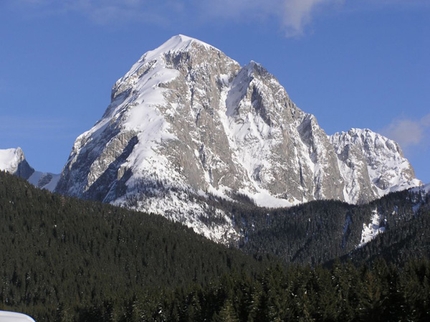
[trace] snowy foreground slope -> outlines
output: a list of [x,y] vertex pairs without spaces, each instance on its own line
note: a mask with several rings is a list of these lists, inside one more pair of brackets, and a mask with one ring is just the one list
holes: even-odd
[[21,313],[6,311],[0,311],[0,322],[33,322],[36,321],[27,315]]
[[[158,48],[143,55],[122,78],[117,81],[112,89],[111,102],[101,119],[89,130],[77,138],[56,189],[60,193],[87,199],[94,199],[134,209],[157,213],[192,227],[198,232],[216,241],[223,241],[238,237],[226,212],[208,206],[204,199],[212,195],[234,200],[238,194],[247,196],[260,206],[273,207],[288,206],[317,199],[334,199],[354,203],[368,202],[389,192],[419,185],[412,168],[396,143],[368,130],[355,129],[329,137],[319,126],[315,117],[299,109],[273,75],[254,61],[243,67],[219,50],[205,43],[179,34]],[[207,217],[217,218],[217,224],[208,224]]]
[[36,171],[30,166],[26,160],[23,152],[21,148],[12,148],[10,149],[0,149],[0,170],[2,170],[18,176],[25,179],[35,186],[41,188],[53,191],[57,185],[60,175],[58,175]]

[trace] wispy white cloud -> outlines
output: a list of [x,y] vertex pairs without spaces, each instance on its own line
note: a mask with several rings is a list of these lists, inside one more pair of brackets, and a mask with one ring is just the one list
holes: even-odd
[[312,16],[323,6],[341,2],[345,0],[268,0],[264,1],[258,0],[168,0],[164,1],[146,0],[20,0],[14,0],[14,6],[19,9],[31,8],[33,14],[62,14],[72,12],[82,14],[99,23],[109,23],[121,21],[137,21],[148,23],[167,24],[168,22],[175,23],[179,20],[191,21],[190,19],[208,23],[221,19],[225,20],[232,19],[241,22],[247,21],[275,19],[288,36],[293,36],[302,34],[305,26],[312,20]]
[[428,147],[430,143],[429,141],[430,135],[430,113],[419,119],[407,119],[409,118],[397,119],[395,120],[385,128],[381,130],[381,133],[399,143],[403,149],[408,149],[412,147],[422,146],[423,147]]
[[305,26],[310,23],[314,14],[323,7],[343,2],[345,0],[268,0],[264,1],[258,0],[214,0],[212,1],[204,1],[200,2],[200,7],[203,14],[218,18],[231,19],[249,21],[256,19],[264,20],[273,19],[277,20],[279,24],[287,36],[295,36],[303,34]]
[[341,2],[334,0],[285,0],[285,7],[282,19],[283,24],[285,28],[287,35],[291,35],[294,36],[303,33],[303,29],[311,20],[313,15],[317,9],[321,6]]
[[430,7],[430,0],[364,0],[360,1],[350,0],[220,0],[166,0],[162,1],[148,0],[6,0],[9,4],[19,9],[31,8],[31,14],[63,14],[72,12],[84,15],[97,23],[125,23],[136,22],[163,25],[174,24],[181,22],[200,21],[200,23],[212,23],[216,20],[227,20],[232,19],[236,22],[242,22],[272,20],[277,21],[278,25],[282,28],[287,36],[293,36],[302,35],[314,18],[323,12],[337,8],[341,8],[346,11],[353,10],[366,10],[392,8],[401,8]]

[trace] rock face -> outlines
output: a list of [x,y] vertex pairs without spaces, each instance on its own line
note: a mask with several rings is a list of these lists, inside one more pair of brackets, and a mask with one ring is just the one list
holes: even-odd
[[0,149],[0,170],[8,172],[24,179],[28,181],[35,186],[39,188],[46,189],[52,191],[54,190],[61,175],[58,175],[36,171],[29,165],[21,148],[17,148],[5,149]]
[[[336,199],[354,203],[368,201],[392,190],[403,189],[419,184],[410,165],[403,157],[397,144],[370,131],[353,130],[329,137],[319,126],[314,116],[299,109],[290,99],[285,90],[274,77],[259,64],[252,62],[243,67],[216,48],[195,39],[180,35],[172,38],[158,48],[143,55],[127,74],[116,82],[112,90],[111,102],[100,121],[77,138],[56,189],[57,192],[82,198],[94,199],[148,212],[158,213],[191,226],[198,232],[218,241],[234,237],[236,233],[232,227],[230,218],[220,210],[210,208],[203,200],[211,194],[234,199],[236,194],[247,195],[257,204],[270,207],[291,205],[317,199]],[[208,227],[203,219],[209,216],[219,218],[219,225]]]
[[345,201],[352,203],[363,203],[380,197],[390,192],[408,189],[408,188],[421,185],[421,182],[415,178],[414,172],[408,161],[403,155],[402,151],[397,143],[367,129],[352,129],[347,132],[337,133],[331,136],[330,140],[338,156],[339,166],[345,182],[344,193]]

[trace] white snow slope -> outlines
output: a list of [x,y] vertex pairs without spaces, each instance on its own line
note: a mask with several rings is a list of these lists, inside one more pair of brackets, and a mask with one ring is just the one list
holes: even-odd
[[384,232],[385,231],[385,227],[381,224],[381,218],[379,214],[378,213],[377,209],[372,210],[371,222],[367,224],[363,224],[363,228],[360,242],[358,246],[359,247],[361,247],[366,244],[372,240],[379,234]]

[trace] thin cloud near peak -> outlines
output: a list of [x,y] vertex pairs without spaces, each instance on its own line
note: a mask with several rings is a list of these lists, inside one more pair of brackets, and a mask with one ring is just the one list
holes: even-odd
[[268,0],[264,1],[258,0],[171,0],[159,1],[151,0],[19,0],[5,0],[8,6],[23,11],[27,10],[27,14],[59,14],[76,13],[86,16],[96,23],[108,24],[113,23],[139,23],[163,25],[174,25],[178,23],[186,23],[197,20],[202,24],[210,24],[220,20],[225,21],[232,19],[236,22],[263,21],[274,20],[285,33],[287,37],[304,35],[307,27],[315,17],[322,13],[335,8],[346,11],[354,9],[359,10],[380,9],[390,7],[408,7],[413,8],[420,7],[430,7],[430,0],[412,0],[408,1],[402,0],[363,0],[359,2],[351,0]]
[[316,8],[323,5],[342,2],[344,0],[269,0],[265,1],[257,0],[209,0],[205,1],[195,0],[188,1],[182,0],[169,0],[161,2],[152,0],[64,0],[60,1],[52,0],[8,0],[10,5],[21,10],[27,8],[43,14],[62,14],[72,12],[84,15],[97,23],[107,23],[120,20],[139,22],[164,24],[168,21],[176,22],[182,19],[187,21],[192,17],[200,17],[200,21],[210,23],[217,19],[245,21],[256,19],[276,19],[280,27],[284,29],[287,36],[294,36],[303,34],[304,28],[311,20]]
[[256,19],[276,19],[281,27],[285,32],[286,36],[297,36],[303,34],[305,26],[312,21],[312,16],[315,12],[317,8],[326,5],[343,2],[343,0],[269,0],[265,1],[257,0],[237,0],[235,1],[227,0],[210,1],[200,2],[199,6],[204,15],[219,18],[228,19],[233,18],[241,21],[246,21]]
[[419,119],[411,119],[407,118],[397,119],[392,122],[388,126],[381,130],[381,133],[384,135],[400,144],[403,149],[407,149],[414,146],[425,146],[429,144],[428,139],[430,132],[430,114],[428,114]]
[[311,20],[313,15],[316,8],[321,5],[325,5],[340,2],[337,0],[285,0],[285,7],[283,16],[282,20],[287,36],[294,36],[302,34],[304,28]]

